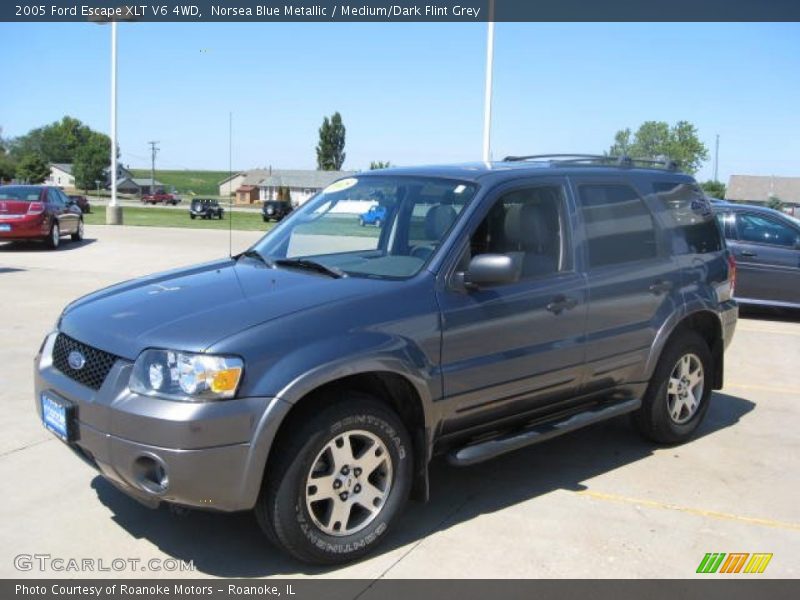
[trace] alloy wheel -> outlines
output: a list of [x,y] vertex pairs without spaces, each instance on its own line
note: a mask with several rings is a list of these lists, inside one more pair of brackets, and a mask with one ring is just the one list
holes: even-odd
[[381,512],[391,491],[392,477],[392,459],[384,442],[376,434],[363,430],[351,430],[336,436],[325,445],[313,462],[306,481],[305,496],[308,513],[316,526],[326,534],[339,537],[353,534],[367,527]]
[[687,422],[696,414],[704,394],[704,374],[702,362],[698,356],[693,353],[688,353],[679,358],[669,377],[667,391],[667,403],[668,413],[673,422],[677,424],[683,424]]

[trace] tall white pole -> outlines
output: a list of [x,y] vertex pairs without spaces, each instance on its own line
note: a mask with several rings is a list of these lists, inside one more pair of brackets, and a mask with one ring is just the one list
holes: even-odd
[[111,195],[110,206],[117,207],[117,103],[117,22],[112,20],[111,27]]
[[492,98],[493,72],[494,34],[494,0],[491,0],[489,7],[489,17],[487,35],[487,46],[486,63],[485,86],[484,111],[483,144],[482,158],[485,163],[491,161],[491,148],[490,144],[491,128]]

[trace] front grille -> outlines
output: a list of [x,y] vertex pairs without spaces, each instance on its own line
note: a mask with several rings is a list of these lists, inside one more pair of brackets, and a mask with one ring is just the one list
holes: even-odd
[[[64,334],[59,334],[56,339],[53,350],[53,365],[60,371],[72,379],[96,391],[100,388],[117,358],[116,356],[84,344]],[[85,363],[81,369],[74,369],[69,365],[68,356],[73,351],[79,351],[85,359]]]

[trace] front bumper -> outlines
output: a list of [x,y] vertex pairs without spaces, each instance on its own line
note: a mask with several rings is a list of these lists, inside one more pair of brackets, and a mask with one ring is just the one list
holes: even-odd
[[67,445],[117,487],[148,506],[155,507],[163,501],[188,506],[230,511],[251,509],[257,500],[267,456],[279,424],[289,408],[289,404],[274,398],[259,397],[200,403],[178,402],[133,394],[127,387],[133,362],[117,359],[98,391],[86,387],[55,368],[52,363],[52,351],[57,333],[53,332],[46,339],[34,365],[36,408],[41,420],[41,394],[45,392],[67,400],[77,407],[76,440]]

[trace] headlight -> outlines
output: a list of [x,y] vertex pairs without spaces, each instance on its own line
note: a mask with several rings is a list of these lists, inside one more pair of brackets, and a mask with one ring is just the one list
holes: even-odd
[[184,401],[194,401],[228,399],[235,396],[243,370],[243,362],[241,358],[189,353],[167,350],[147,349],[140,354],[134,365],[129,387],[135,393]]

